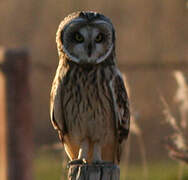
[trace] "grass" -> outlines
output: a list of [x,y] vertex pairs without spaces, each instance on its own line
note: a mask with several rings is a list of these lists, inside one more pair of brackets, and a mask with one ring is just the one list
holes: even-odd
[[41,151],[39,152],[37,152],[35,157],[34,164],[34,179],[37,180],[44,180],[42,179],[49,180],[60,180],[63,174],[64,177],[66,175],[66,171],[62,168],[62,160],[61,153],[59,152]]
[[[148,168],[148,180],[178,180],[178,171],[179,167],[178,163],[171,161],[167,161],[169,162],[161,162],[149,163]],[[127,172],[123,171],[123,166],[121,169],[121,180],[138,180],[138,178],[139,176],[139,179],[144,180],[146,179],[143,174],[143,169],[140,165],[136,164],[138,165],[130,165]],[[181,180],[187,180],[188,178],[188,172],[186,172],[188,169],[188,168],[185,168],[183,175],[183,179]]]
[[[60,180],[63,175],[63,179],[66,180],[66,176],[67,172],[66,168],[62,168],[62,159],[61,152],[43,151],[41,151],[36,153],[34,161],[34,179],[37,180]],[[149,173],[148,176],[148,180],[177,180],[178,178],[178,170],[179,166],[178,165],[175,161],[170,161],[170,160],[166,162],[161,162],[149,163],[148,165],[148,169]],[[125,172],[123,166],[123,162],[121,165],[121,180],[138,180],[138,178],[141,180],[145,180],[145,178],[143,174],[143,170],[142,166],[138,164],[134,165],[130,164],[128,168],[127,172]],[[181,180],[187,180],[188,178],[188,167],[185,167],[183,174],[183,179]]]

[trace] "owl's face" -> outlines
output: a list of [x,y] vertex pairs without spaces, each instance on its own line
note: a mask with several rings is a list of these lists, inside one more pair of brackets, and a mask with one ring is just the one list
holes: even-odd
[[[113,49],[114,43],[113,41],[114,37],[114,32],[112,24],[108,21],[109,20],[104,18],[100,18],[100,16],[95,13],[88,12],[80,15],[75,18],[74,18],[65,25],[64,24],[63,28],[60,33],[60,43],[62,43],[62,48],[64,52],[69,58],[70,60],[80,64],[97,64],[103,61],[109,56]],[[88,13],[94,15],[89,17]]]

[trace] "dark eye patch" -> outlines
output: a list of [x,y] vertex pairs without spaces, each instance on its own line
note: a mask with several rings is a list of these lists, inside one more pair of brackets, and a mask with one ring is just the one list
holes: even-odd
[[100,43],[104,41],[105,37],[106,36],[102,33],[100,33],[96,36],[95,41],[96,43]]
[[84,42],[84,38],[79,32],[75,32],[73,35],[73,38],[75,42],[80,43]]
[[[112,31],[111,33],[110,29],[108,29],[105,25],[101,24],[99,25],[98,23],[97,27],[99,31],[99,34],[98,35],[102,33],[102,41],[100,41],[104,43],[109,41],[110,41],[110,40],[112,36]],[[95,27],[96,29],[96,26]]]
[[78,22],[80,23],[76,22],[78,23],[71,23],[65,26],[61,33],[61,40],[63,44],[63,41],[72,42],[76,42],[75,39],[75,33],[79,31],[79,29],[83,27],[84,25],[85,27],[85,22]]

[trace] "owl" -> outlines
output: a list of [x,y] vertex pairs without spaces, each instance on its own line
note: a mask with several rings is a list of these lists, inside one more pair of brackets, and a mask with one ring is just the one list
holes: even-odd
[[121,74],[116,64],[115,43],[115,31],[113,25],[109,19],[103,15],[95,12],[82,12],[74,13],[68,16],[60,23],[56,36],[57,47],[59,58],[59,63],[52,86],[50,101],[50,113],[51,121],[54,127],[58,132],[67,154],[71,161],[87,163],[95,163],[110,162],[118,164],[120,160],[122,142],[127,139],[129,133],[130,119],[129,103],[127,94]]

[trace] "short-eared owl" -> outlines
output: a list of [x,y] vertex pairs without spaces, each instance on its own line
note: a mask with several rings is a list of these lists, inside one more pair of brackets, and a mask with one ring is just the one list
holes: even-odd
[[120,152],[122,141],[128,137],[130,122],[130,116],[128,98],[122,77],[120,72],[116,65],[115,44],[115,31],[111,22],[108,18],[101,14],[93,12],[78,12],[70,15],[61,22],[57,32],[56,40],[59,57],[59,63],[52,86],[50,108],[51,121],[55,129],[57,129],[61,140],[64,145],[67,154],[71,160],[81,160],[91,163],[95,163],[103,161],[118,163],[120,159]]

